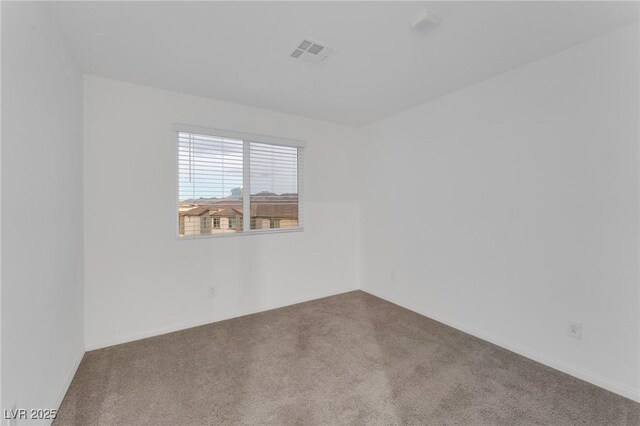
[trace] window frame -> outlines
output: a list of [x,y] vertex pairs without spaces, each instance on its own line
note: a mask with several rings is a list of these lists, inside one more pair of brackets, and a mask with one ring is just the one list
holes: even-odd
[[[251,215],[242,215],[242,232],[222,233],[214,233],[194,235],[180,235],[180,215],[176,214],[174,235],[176,240],[189,240],[198,239],[221,238],[250,235],[273,234],[296,232],[304,232],[304,224],[303,210],[304,202],[304,155],[307,145],[305,141],[293,139],[236,131],[181,124],[173,124],[172,129],[173,141],[175,148],[176,176],[175,201],[174,208],[178,209],[179,202],[179,190],[180,186],[179,179],[179,133],[190,133],[213,137],[220,137],[241,140],[243,144],[243,188],[246,194],[250,194],[250,142],[293,147],[297,148],[297,178],[298,200],[298,226],[285,228],[251,229]],[[250,211],[250,196],[243,198],[243,212]],[[211,224],[213,228],[213,220]]]

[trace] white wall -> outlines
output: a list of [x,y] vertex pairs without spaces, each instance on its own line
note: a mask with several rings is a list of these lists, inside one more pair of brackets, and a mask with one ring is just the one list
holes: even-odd
[[[363,289],[632,398],[640,399],[639,219],[638,28],[627,27],[366,127],[363,135],[366,152],[365,194],[362,206]],[[582,341],[567,337],[568,319],[584,322]]]
[[57,408],[84,351],[83,337],[82,246],[82,77],[65,47],[64,41],[50,21],[48,5],[34,3],[2,2],[2,161],[1,165],[2,233],[1,261],[2,299],[2,409]]
[[[94,77],[86,75],[84,88],[85,280],[85,334],[87,347],[91,349],[213,321],[347,291],[357,289],[357,204],[354,200],[352,158],[357,141],[357,130],[284,114]],[[176,240],[176,135],[170,129],[175,122],[194,125],[306,140],[308,144],[305,154],[305,232],[229,237],[213,239]],[[210,297],[210,286],[215,286],[215,295]]]

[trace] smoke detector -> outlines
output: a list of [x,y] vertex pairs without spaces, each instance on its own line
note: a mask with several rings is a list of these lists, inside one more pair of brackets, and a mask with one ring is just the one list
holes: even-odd
[[415,15],[411,20],[410,24],[412,29],[420,32],[425,33],[431,30],[440,24],[440,17],[432,11],[425,9]]
[[290,55],[290,58],[308,63],[314,65],[319,65],[328,59],[336,53],[337,49],[320,42],[305,37],[297,46]]

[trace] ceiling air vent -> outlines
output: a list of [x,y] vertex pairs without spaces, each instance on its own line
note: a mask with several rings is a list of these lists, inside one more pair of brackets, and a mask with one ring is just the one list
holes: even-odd
[[317,65],[325,61],[338,51],[337,49],[327,46],[326,44],[315,41],[309,38],[304,38],[297,46],[290,55],[291,58],[315,65]]

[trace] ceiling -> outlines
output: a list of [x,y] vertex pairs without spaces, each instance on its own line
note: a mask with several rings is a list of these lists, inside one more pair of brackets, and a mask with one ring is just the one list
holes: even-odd
[[[638,21],[638,2],[570,2],[142,2],[58,2],[51,5],[53,13],[73,48],[84,72],[115,79],[300,115],[353,126],[360,126],[391,115],[607,32]],[[288,57],[302,37],[310,37],[340,50],[321,66],[312,66]],[[436,12],[442,19],[440,26],[425,35],[409,29],[410,18],[425,7]]]

